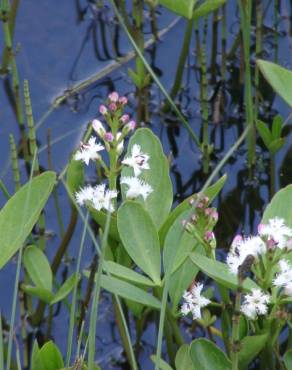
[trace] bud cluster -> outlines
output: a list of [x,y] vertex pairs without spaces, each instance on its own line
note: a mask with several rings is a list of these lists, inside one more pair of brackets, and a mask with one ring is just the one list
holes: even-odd
[[189,220],[183,220],[182,224],[185,229],[195,237],[205,241],[213,247],[215,247],[215,237],[212,231],[214,227],[218,220],[218,214],[215,208],[211,207],[208,207],[210,201],[208,197],[200,193],[189,199],[189,204],[192,208],[194,212],[190,217]]
[[99,110],[100,114],[104,117],[107,122],[108,130],[99,119],[94,119],[92,122],[92,126],[97,135],[104,141],[105,147],[109,152],[111,147],[115,147],[119,156],[123,150],[123,141],[126,136],[136,128],[136,122],[130,119],[130,116],[126,113],[124,113],[125,106],[127,105],[128,101],[125,96],[121,96],[116,92],[112,92],[108,97],[106,104],[100,105]]

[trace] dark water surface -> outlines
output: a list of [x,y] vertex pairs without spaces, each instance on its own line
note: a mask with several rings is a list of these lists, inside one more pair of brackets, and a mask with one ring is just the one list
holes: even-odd
[[[37,123],[45,113],[56,97],[62,95],[65,90],[108,66],[115,56],[115,48],[120,56],[130,51],[131,47],[122,31],[114,24],[110,8],[97,9],[93,1],[40,1],[26,0],[20,3],[15,32],[15,42],[20,44],[17,60],[20,78],[29,80],[34,117]],[[134,64],[132,60],[72,97],[51,113],[45,121],[40,123],[37,133],[38,142],[41,149],[40,164],[48,169],[47,146],[48,128],[51,132],[53,169],[58,172],[62,171],[72,151],[78,144],[89,120],[98,115],[98,107],[112,89],[128,96],[133,111],[136,104],[134,93],[135,89],[127,74],[128,67]],[[246,150],[243,145],[223,169],[221,174],[228,173],[227,183],[215,203],[218,208],[220,217],[216,232],[219,248],[226,248],[235,233],[242,231],[248,233],[254,230],[269,199],[268,154],[258,139],[257,152],[257,162],[254,176],[250,180],[246,166]],[[173,157],[171,172],[177,200],[181,200],[202,187],[206,178],[202,173],[200,154],[183,127],[171,114],[163,115],[160,109],[164,97],[154,84],[151,89],[150,106],[151,119],[148,124],[161,139],[166,154]],[[239,61],[236,57],[228,66],[225,94],[226,102],[218,122],[214,124],[212,99],[220,86],[220,75],[216,75],[216,83],[209,86],[210,133],[215,146],[215,154],[212,158],[212,169],[237,139],[244,126],[244,116],[242,112],[242,93],[238,78]],[[161,41],[147,50],[147,57],[167,90],[171,89],[185,28],[185,21],[181,19],[163,37]],[[114,362],[123,360],[119,336],[116,329],[109,296],[104,293],[99,314],[97,360],[104,369],[122,369]],[[19,141],[19,133],[10,97],[9,84],[3,78],[1,91],[0,128],[0,142],[1,154],[0,171],[1,179],[12,193],[14,188],[9,156],[9,134],[13,133]],[[182,112],[187,116],[192,127],[198,134],[201,123],[199,96],[200,85],[198,63],[195,53],[195,42],[194,37],[184,76],[184,87],[179,97]],[[292,41],[289,20],[292,4],[284,0],[281,4],[281,18],[278,26],[279,38],[279,63],[291,69]],[[292,140],[287,126],[287,142],[276,158],[276,189],[292,182]],[[9,319],[15,273],[15,263],[10,263],[0,273],[1,313]],[[62,305],[57,311],[53,321],[52,336],[65,354],[69,314],[66,306]],[[53,201],[50,200],[46,209],[47,230],[53,233],[47,244],[48,257],[52,258],[61,239]],[[261,110],[262,116],[269,121],[277,112],[286,120],[290,112],[286,104],[266,87],[265,92],[269,98]],[[151,324],[144,334],[141,355],[142,369],[152,368],[149,356],[154,352],[156,329]],[[274,60],[272,9],[268,9],[264,24],[264,58]],[[239,28],[238,15],[235,10],[236,1],[229,0],[227,10],[228,36],[227,45],[229,49]],[[82,223],[78,222],[69,250],[70,256],[75,257],[80,243],[82,228]],[[58,188],[65,227],[69,220],[69,203],[64,188]],[[174,21],[175,15],[158,9],[158,29],[163,29]],[[88,237],[82,265],[87,268],[93,259],[93,249]],[[64,264],[60,277],[73,272],[76,266],[74,262]],[[207,41],[207,54],[209,63],[212,45],[212,35],[209,31]],[[23,182],[26,182],[26,171],[20,160]],[[146,38],[151,37],[148,20],[145,27]],[[94,179],[94,173],[87,172],[88,179]],[[219,52],[217,59],[219,72],[221,56]],[[1,205],[5,202],[1,193]],[[0,39],[2,49],[4,39]]]

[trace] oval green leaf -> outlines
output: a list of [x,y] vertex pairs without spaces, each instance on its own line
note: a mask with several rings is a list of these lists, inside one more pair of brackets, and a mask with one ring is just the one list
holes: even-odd
[[127,299],[143,304],[143,305],[152,307],[156,309],[160,309],[160,302],[154,297],[148,293],[141,289],[129,283],[110,276],[102,275],[101,280],[101,284],[102,288],[112,293],[120,296]]
[[200,18],[208,15],[226,3],[226,0],[206,0],[194,10],[194,19],[196,20]]
[[287,369],[288,370],[292,369],[292,349],[291,349],[287,351],[286,351],[283,358],[284,363]]
[[[198,272],[199,272],[199,268],[193,264],[193,263],[188,256],[180,267],[171,275],[170,279],[170,283],[169,294],[172,301],[173,307],[171,311],[176,312],[179,303],[182,297],[184,291],[187,290],[191,283],[195,278]],[[203,254],[203,247],[202,252]],[[197,247],[200,248],[200,246]]]
[[133,282],[137,284],[148,286],[155,286],[155,285],[152,280],[151,280],[144,276],[126,267],[117,263],[110,261],[104,261],[103,265],[103,269],[113,275],[120,278]]
[[[91,216],[96,222],[99,225],[103,228],[105,227],[107,215],[104,211],[98,211],[92,207],[89,206],[89,208]],[[117,217],[115,213],[111,213],[110,217],[109,236],[113,238],[114,240],[119,241],[120,241],[120,239],[117,227]]]
[[255,358],[264,347],[266,343],[268,338],[268,334],[262,334],[264,335],[246,336],[240,343],[240,351],[238,355],[239,357],[239,368],[240,370],[244,370],[248,368],[249,363]]
[[74,273],[67,279],[54,296],[50,303],[51,305],[56,303],[62,300],[71,292],[75,285],[76,284],[77,284],[80,278],[80,274]]
[[183,344],[179,349],[176,354],[175,361],[176,370],[187,370],[185,369],[192,370],[196,370],[191,359],[189,351],[189,347],[187,344]]
[[4,266],[23,244],[37,221],[53,189],[56,180],[56,176],[54,172],[48,171],[34,178],[26,184],[12,197],[8,201],[2,209],[0,213],[0,269]]
[[50,265],[48,260],[44,253],[36,246],[30,246],[25,249],[23,257],[23,262],[26,270],[28,274],[32,281],[37,287],[47,289],[45,290],[52,291],[52,273]]
[[135,263],[157,284],[160,285],[160,269],[161,265],[160,248],[158,234],[151,218],[149,215],[139,203],[132,201],[125,201],[119,209],[117,215],[117,223],[120,237],[126,250]]
[[221,370],[231,370],[231,363],[222,350],[217,347],[214,343],[206,339],[201,338],[193,341],[190,345],[190,356],[193,364],[196,370],[208,370],[212,369]]
[[50,304],[50,303],[54,297],[53,293],[50,291],[44,288],[32,286],[30,285],[22,284],[21,287],[23,291],[30,295],[34,296],[47,303]]
[[37,357],[40,361],[43,370],[57,370],[61,369],[65,366],[64,365],[61,353],[57,346],[51,341],[45,343],[42,348],[38,351]]
[[198,0],[159,0],[159,4],[160,4],[172,11],[188,19],[192,19],[194,7],[197,1]]
[[262,222],[267,223],[271,219],[277,217],[284,219],[287,226],[292,227],[292,216],[291,207],[287,206],[292,204],[292,185],[288,185],[288,186],[282,189],[275,194],[268,206],[267,206],[263,215]]
[[274,63],[262,60],[257,60],[257,64],[260,70],[266,79],[276,92],[278,94],[285,100],[290,107],[292,107],[292,88],[291,90],[292,82],[292,71],[282,67]]
[[[219,262],[206,257],[201,254],[197,253],[191,253],[190,257],[193,263],[202,271],[207,275],[214,279],[218,283],[228,288],[235,290],[238,286],[238,281],[237,276],[229,272],[228,267],[225,263]],[[257,284],[249,278],[244,280],[243,287],[244,290],[249,291],[252,289],[259,288]]]
[[163,250],[163,259],[164,269],[165,273],[170,273],[175,271],[183,262],[193,249],[197,243],[193,236],[185,230],[182,224],[182,220],[188,220],[193,210],[188,210],[179,215],[169,230],[166,237]]

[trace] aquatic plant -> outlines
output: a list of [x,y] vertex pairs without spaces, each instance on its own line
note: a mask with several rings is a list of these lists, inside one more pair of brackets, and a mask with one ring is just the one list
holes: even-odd
[[[253,45],[256,58],[263,58],[264,19],[265,13],[261,1],[238,0],[239,29],[228,52],[226,42],[228,14],[226,0],[166,0],[89,2],[96,12],[106,9],[108,17],[106,23],[115,25],[117,34],[123,29],[133,49],[126,56],[120,56],[117,46],[113,40],[114,53],[118,58],[114,65],[69,88],[53,102],[50,108],[35,125],[28,81],[24,80],[22,99],[13,34],[19,1],[2,0],[0,10],[4,39],[1,72],[12,89],[14,111],[20,134],[20,145],[13,135],[9,136],[12,175],[15,189],[14,196],[1,179],[0,184],[6,203],[0,212],[0,268],[5,275],[5,265],[16,260],[16,272],[10,313],[0,312],[0,369],[13,370],[100,369],[104,366],[98,355],[104,344],[97,340],[104,302],[108,299],[114,318],[114,333],[118,332],[125,365],[135,370],[144,367],[145,358],[149,357],[155,370],[229,369],[238,370],[258,367],[269,370],[291,368],[292,226],[291,216],[292,190],[291,184],[277,192],[276,154],[288,143],[287,124],[291,115],[286,120],[272,110],[268,116],[263,113],[262,76],[291,107],[291,71],[274,63],[258,59],[253,63]],[[130,77],[136,94],[112,91],[98,108],[60,173],[42,170],[40,152],[47,148],[48,169],[53,169],[51,131],[47,132],[47,146],[39,148],[38,131],[50,113],[119,66],[135,58],[135,67],[127,70],[124,77]],[[254,170],[259,145],[268,156],[267,181],[271,200],[262,216],[256,232],[236,235],[224,253],[217,223],[221,221],[222,214],[214,207],[227,180],[221,171],[245,140],[249,182],[256,181]],[[149,107],[154,83],[163,94],[163,100],[155,106],[162,125],[170,132],[173,118],[177,129],[181,123],[195,147],[194,160],[202,170],[203,182],[196,183],[188,196],[175,194],[171,168],[175,165],[158,136],[147,125],[151,120]],[[153,61],[148,61],[145,51],[149,45],[158,45],[159,36],[169,32],[170,26],[158,31],[156,22],[159,10],[164,8],[185,19],[184,37],[168,92],[157,75]],[[225,103],[227,79],[237,61],[239,65],[237,83],[244,94],[242,115],[246,123],[243,130],[237,121],[238,135],[222,156],[216,152],[216,138],[211,123],[222,130],[224,119],[220,112]],[[200,123],[197,128],[191,125],[182,102],[184,96],[191,97],[184,90],[184,72],[187,67],[198,73],[198,108]],[[59,344],[59,337],[54,337],[55,313],[61,308],[65,310],[61,319],[69,318],[65,350]],[[56,213],[58,235],[54,239],[48,230],[47,203],[51,196]],[[64,226],[59,195],[60,188],[67,193],[68,225]],[[80,230],[80,243],[71,255],[70,243],[74,230]],[[278,42],[278,1],[274,0],[274,38]],[[221,66],[217,64],[218,26],[221,22]],[[150,329],[152,342],[143,355],[143,338]],[[151,37],[146,39],[144,29],[150,23]],[[255,212],[251,209],[248,216],[252,225]],[[191,54],[195,54],[194,65],[187,62]],[[240,54],[234,66],[231,61],[239,50]],[[240,195],[248,190],[245,182]],[[209,45],[210,25],[213,38]],[[44,335],[43,339],[38,333],[41,327]],[[278,49],[276,45],[274,52],[277,61]],[[66,266],[61,276],[60,266]],[[28,181],[22,186],[25,174]]]

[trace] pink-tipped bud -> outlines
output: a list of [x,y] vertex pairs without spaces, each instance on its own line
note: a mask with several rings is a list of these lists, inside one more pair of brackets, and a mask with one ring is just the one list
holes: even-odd
[[216,223],[218,220],[218,212],[214,210],[213,211],[210,216],[211,216],[211,217]]
[[260,223],[257,228],[259,236],[260,235],[262,235],[264,231],[265,225],[261,223]]
[[109,104],[109,107],[110,111],[115,112],[117,109],[117,105],[116,104],[112,102],[112,103]]
[[128,99],[124,96],[123,96],[119,98],[119,103],[123,105],[126,105],[128,103]]
[[136,122],[132,120],[129,122],[124,126],[122,131],[124,135],[126,135],[130,132],[134,130],[136,126]]
[[108,97],[111,102],[116,103],[119,101],[119,96],[117,92],[112,92]]
[[267,244],[267,249],[270,251],[274,250],[278,243],[272,238],[268,240],[267,239],[266,246]]
[[235,236],[232,242],[232,247],[236,247],[238,245],[243,241],[243,237],[242,236],[238,234],[238,235]]
[[125,115],[122,115],[120,119],[123,124],[125,124],[129,121],[130,117],[128,114],[123,114]]
[[112,133],[111,132],[107,132],[103,135],[105,136],[103,137],[105,141],[110,142],[112,142],[114,139],[114,137]]
[[133,131],[136,127],[136,122],[134,120],[130,120],[132,121],[128,122],[127,126],[129,131]]
[[94,130],[97,134],[98,135],[101,137],[103,137],[106,131],[105,130],[103,125],[100,120],[94,119],[92,122],[92,126]]
[[205,211],[205,215],[207,216],[211,216],[211,215],[213,211],[213,209],[211,208],[206,208]]
[[292,238],[291,238],[287,240],[286,247],[289,251],[292,249]]
[[206,231],[204,237],[204,239],[208,242],[209,242],[215,238],[214,233],[211,231]]
[[99,110],[99,112],[103,115],[107,114],[108,110],[105,105],[100,105]]

